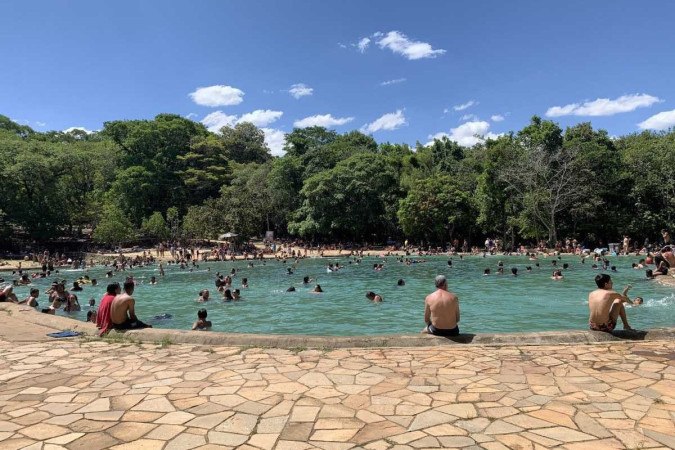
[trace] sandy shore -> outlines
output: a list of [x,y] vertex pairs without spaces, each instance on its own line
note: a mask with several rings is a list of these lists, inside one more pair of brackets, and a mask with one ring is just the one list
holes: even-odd
[[[0,271],[6,271],[17,270],[20,263],[22,269],[27,270],[41,269],[41,265],[36,262],[17,259],[2,259],[0,262]],[[163,256],[157,256],[155,249],[142,249],[135,252],[125,252],[124,257],[133,258],[137,256],[142,256],[144,251],[152,254],[156,261],[166,262],[173,259],[168,251]],[[119,253],[87,253],[86,258],[87,264],[91,258],[98,264],[107,259],[114,259]],[[368,250],[363,252],[364,256],[381,256],[387,253],[393,256],[405,256],[405,251]],[[350,251],[346,250],[341,251],[337,250],[325,250],[323,258],[345,257],[349,257]],[[317,258],[321,257],[318,251],[314,250],[307,253],[307,258]],[[275,259],[275,254],[265,254],[264,259]],[[295,247],[296,254],[304,254],[304,249]],[[211,250],[207,248],[199,248],[200,253]],[[237,255],[237,261],[243,261],[243,256]],[[278,251],[276,255],[282,255]],[[215,261],[210,258],[209,261]]]

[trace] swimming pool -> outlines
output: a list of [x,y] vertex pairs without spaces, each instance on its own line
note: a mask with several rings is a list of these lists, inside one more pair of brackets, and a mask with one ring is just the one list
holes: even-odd
[[[365,257],[360,264],[350,263],[348,257],[301,260],[295,267],[291,260],[285,264],[279,261],[256,261],[251,269],[246,261],[201,263],[192,273],[173,265],[165,266],[166,277],[160,277],[156,266],[115,273],[112,281],[123,282],[126,276],[132,275],[141,282],[134,293],[138,318],[161,328],[190,329],[199,308],[206,308],[214,331],[267,334],[358,335],[417,333],[423,328],[424,297],[434,290],[434,276],[445,273],[449,281],[449,289],[458,294],[461,308],[460,331],[473,333],[546,331],[587,328],[588,313],[587,300],[588,292],[595,288],[593,277],[601,271],[591,269],[591,260],[582,265],[577,257],[565,256],[556,262],[561,269],[564,262],[570,264],[562,281],[550,280],[553,258],[540,258],[538,268],[525,257],[475,256],[460,258],[454,255],[451,268],[447,263],[450,257],[427,257],[425,262],[407,266],[394,258]],[[645,305],[627,308],[629,323],[637,329],[675,326],[675,289],[645,279],[643,270],[633,270],[630,263],[638,261],[633,257],[612,257],[610,263],[617,266],[617,273],[610,273],[618,291],[627,283],[634,285],[629,297],[642,296]],[[88,298],[95,297],[97,306],[110,280],[105,278],[106,268],[97,267],[85,270],[62,270],[57,277],[68,280],[68,288],[77,277],[86,274],[98,280],[99,286],[84,285],[84,291],[76,293],[83,308],[81,312],[57,314],[86,320]],[[233,267],[238,270],[232,288],[241,288],[241,278],[249,278],[249,289],[242,289],[242,301],[224,303],[214,287],[215,272],[229,273]],[[40,307],[48,305],[45,292],[53,279],[38,279],[32,285],[40,289]],[[364,297],[371,289],[384,297],[384,303],[373,304]],[[195,301],[200,289],[210,289],[212,299],[202,304]],[[337,262],[346,267],[337,272],[327,273],[326,264]],[[18,298],[28,296],[29,286],[15,288]],[[318,281],[325,293],[315,295],[309,292]],[[150,318],[166,313],[173,315],[169,320],[154,320]],[[496,275],[499,260],[504,262],[505,275]],[[373,271],[373,264],[384,262],[384,270]],[[157,286],[147,284],[153,274],[159,279]],[[302,282],[304,275],[316,280],[305,286]],[[518,267],[518,277],[510,275],[510,267]],[[492,275],[483,276],[483,269],[491,268]],[[396,286],[399,278],[405,279],[405,286]],[[294,267],[293,275],[287,275],[287,267]],[[297,292],[285,292],[289,286],[294,286]],[[533,272],[526,272],[526,266],[532,266]]]

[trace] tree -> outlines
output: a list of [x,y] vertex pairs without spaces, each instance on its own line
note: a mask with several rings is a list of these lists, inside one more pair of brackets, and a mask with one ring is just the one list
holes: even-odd
[[216,239],[227,226],[222,211],[222,206],[219,199],[208,199],[203,205],[197,206],[190,206],[182,220],[183,224],[182,229],[183,237],[190,239]]
[[304,200],[289,226],[290,233],[310,237],[318,234],[334,239],[370,240],[374,237],[385,237],[395,229],[395,212],[399,197],[398,184],[398,173],[387,158],[381,155],[370,153],[359,153],[335,165],[333,169],[319,173],[305,180],[301,193]]
[[69,220],[67,213],[62,209],[63,198],[58,188],[58,181],[63,169],[58,165],[53,153],[44,149],[42,143],[34,142],[20,143],[20,149],[14,160],[6,161],[2,168],[3,190],[5,192],[2,204],[11,221],[23,229],[30,238],[41,240],[49,239],[59,234],[59,228],[67,224]]
[[95,241],[103,244],[110,245],[122,244],[133,241],[136,237],[135,230],[132,223],[128,218],[119,208],[114,205],[109,204],[104,207],[102,216],[99,222],[94,229],[93,237]]
[[500,181],[506,184],[506,192],[515,197],[521,204],[522,211],[520,216],[521,232],[532,237],[539,237],[542,230],[546,232],[549,243],[556,244],[558,237],[558,222],[560,215],[588,197],[590,187],[588,181],[594,176],[588,169],[578,165],[578,149],[574,147],[560,149],[554,152],[543,146],[539,145],[533,148],[526,148],[522,157],[511,165],[500,170],[498,177]]
[[177,172],[187,190],[187,201],[191,204],[198,204],[208,198],[217,196],[222,186],[229,182],[230,176],[228,153],[224,141],[216,135],[209,135],[195,137],[190,145],[190,149],[186,154],[177,156],[184,166]]
[[156,211],[148,218],[143,220],[141,227],[141,231],[147,236],[154,240],[159,241],[166,239],[170,236],[170,231],[161,213]]
[[285,141],[284,150],[288,156],[296,157],[305,155],[310,150],[330,144],[338,138],[338,134],[333,130],[327,130],[326,128],[318,126],[303,128],[296,128],[290,133],[286,134]]
[[428,242],[442,243],[451,238],[457,231],[467,236],[472,214],[469,194],[461,189],[449,175],[442,175],[429,178],[418,182],[399,203],[398,216],[402,229],[406,236],[423,239]]
[[113,202],[118,205],[126,216],[131,218],[132,222],[137,226],[141,224],[142,219],[150,214],[157,209],[165,209],[167,197],[158,184],[154,173],[142,166],[131,166],[117,173],[116,178],[107,194],[111,202]]
[[659,238],[661,228],[671,228],[675,220],[675,166],[675,129],[668,132],[653,132],[647,131],[622,137],[615,142],[621,156],[621,168],[628,185],[618,193],[623,197],[622,204],[626,211],[626,217],[622,222],[626,232],[649,238],[653,243]]
[[291,214],[301,205],[300,193],[303,183],[302,173],[303,169],[299,158],[286,155],[285,157],[276,159],[272,162],[272,166],[267,177],[267,184],[266,189],[269,200],[270,207],[270,211],[269,215],[271,224],[266,228],[270,230],[276,230],[277,234],[286,232],[288,223],[291,219]]
[[223,146],[226,150],[229,158],[238,163],[247,163],[254,162],[261,163],[271,159],[271,155],[267,146],[264,140],[264,132],[251,123],[237,123],[234,127],[225,126],[221,130]]
[[505,243],[510,239],[510,247],[515,246],[515,239],[516,229],[519,223],[520,204],[516,198],[511,196],[507,190],[508,185],[498,177],[500,172],[523,157],[523,149],[514,138],[513,135],[505,135],[494,140],[490,140],[474,149],[474,155],[479,162],[478,176],[473,203],[478,211],[476,222],[481,228],[483,233],[494,236],[500,236]]
[[227,231],[233,231],[241,235],[249,237],[263,234],[267,227],[267,221],[272,211],[267,182],[271,167],[271,163],[261,164],[252,163],[245,165],[236,165],[233,171],[235,175],[231,185],[223,187],[219,201],[221,212]]

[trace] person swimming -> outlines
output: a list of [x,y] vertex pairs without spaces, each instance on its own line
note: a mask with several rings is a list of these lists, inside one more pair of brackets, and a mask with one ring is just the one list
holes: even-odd
[[403,286],[405,285],[405,281],[403,279],[399,279],[397,282],[397,286]]
[[198,320],[192,325],[192,330],[197,330],[204,331],[209,330],[212,326],[212,322],[207,320],[206,321],[208,314],[206,309],[200,309],[197,314]]
[[370,291],[365,294],[366,298],[373,302],[374,302],[378,303],[383,301],[383,299],[380,295],[375,293],[371,291]]
[[210,294],[209,290],[208,289],[204,289],[199,291],[199,296],[197,300],[195,301],[200,302],[205,302],[209,300]]
[[317,284],[311,292],[314,293],[322,293],[324,292],[319,284]]

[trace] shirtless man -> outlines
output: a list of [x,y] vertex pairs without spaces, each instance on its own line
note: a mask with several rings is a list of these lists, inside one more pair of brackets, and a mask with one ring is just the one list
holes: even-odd
[[628,298],[627,294],[631,287],[630,285],[626,286],[621,295],[612,290],[613,284],[610,276],[606,274],[600,274],[595,277],[595,281],[598,288],[589,294],[589,308],[590,312],[589,321],[589,325],[590,329],[595,331],[612,332],[617,324],[617,318],[620,317],[622,321],[624,329],[629,330],[632,328],[628,325],[625,309],[623,303],[627,302],[632,304],[632,301]]
[[139,321],[135,314],[135,301],[132,295],[136,284],[132,281],[126,281],[124,284],[124,293],[117,296],[115,298],[112,302],[110,310],[110,315],[112,323],[112,327],[119,330],[146,328],[151,328],[151,326]]
[[425,310],[424,319],[427,325],[421,332],[441,336],[455,336],[459,335],[458,323],[460,320],[460,314],[459,301],[457,295],[448,291],[447,278],[442,275],[438,275],[435,279],[435,285],[437,290],[425,298]]

